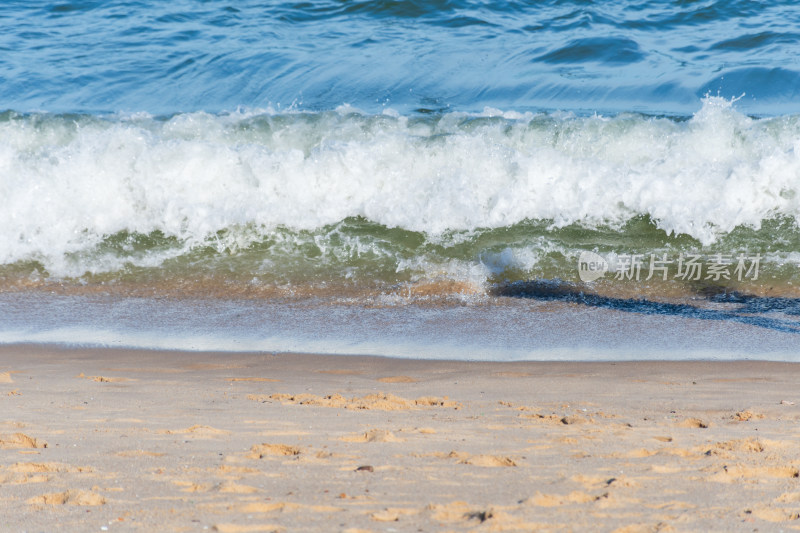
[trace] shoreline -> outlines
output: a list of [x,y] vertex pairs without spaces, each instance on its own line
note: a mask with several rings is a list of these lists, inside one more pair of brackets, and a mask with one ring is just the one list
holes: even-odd
[[321,361],[356,361],[358,363],[338,365],[348,367],[364,367],[370,363],[381,367],[381,361],[392,367],[396,365],[425,368],[432,365],[463,366],[467,367],[480,366],[494,367],[525,366],[546,368],[552,366],[601,367],[612,366],[629,367],[662,366],[673,367],[680,372],[689,371],[682,366],[710,366],[773,367],[797,368],[800,377],[800,361],[756,359],[733,359],[729,360],[688,358],[682,359],[652,359],[648,358],[616,360],[608,359],[563,360],[557,359],[516,360],[456,359],[394,356],[392,355],[328,352],[305,352],[262,350],[244,350],[238,351],[203,349],[191,349],[127,346],[111,346],[88,343],[67,343],[56,341],[52,342],[15,342],[0,343],[0,368],[9,357],[14,358],[24,355],[48,359],[57,354],[85,354],[81,359],[92,361],[111,356],[116,360],[148,360],[152,357],[166,363],[164,356],[174,356],[169,363],[178,367],[189,359],[214,360],[221,358],[233,358],[246,361],[255,368],[260,368],[264,360],[280,364],[279,369],[287,364],[311,370],[314,363]]
[[528,360],[746,360],[797,361],[798,324],[793,301],[786,302],[783,311],[759,310],[757,303],[741,310],[739,304],[706,302],[705,308],[633,300],[595,299],[579,302],[519,297],[498,297],[482,303],[458,305],[413,304],[381,305],[359,302],[133,298],[90,298],[77,296],[0,294],[0,313],[6,318],[0,326],[0,346],[26,343],[66,344],[78,339],[86,346],[105,347],[132,346],[143,349],[188,349],[192,351],[312,353],[375,355],[412,359],[521,361]]
[[778,527],[800,531],[800,463],[794,454],[800,438],[800,364],[754,361],[606,362],[474,362],[308,354],[172,352],[110,349],[67,349],[28,345],[0,347],[0,400],[5,416],[0,423],[0,523],[9,532],[64,527],[74,531],[167,529],[189,531],[460,531],[598,530],[607,531],[713,531]]

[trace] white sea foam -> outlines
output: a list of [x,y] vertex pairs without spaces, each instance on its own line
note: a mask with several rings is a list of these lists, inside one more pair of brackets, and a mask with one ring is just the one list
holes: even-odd
[[[618,225],[637,215],[648,215],[666,232],[687,234],[707,244],[740,225],[758,226],[766,219],[780,215],[798,220],[800,208],[800,116],[753,119],[737,112],[730,102],[710,96],[694,116],[685,121],[626,114],[611,118],[521,114],[491,109],[476,115],[453,113],[433,118],[414,118],[390,112],[372,116],[347,107],[324,113],[259,111],[214,115],[203,113],[180,114],[166,120],[140,114],[105,118],[44,115],[7,118],[0,122],[0,265],[34,258],[55,275],[70,275],[116,269],[126,262],[151,266],[214,237],[221,230],[246,226],[252,239],[280,227],[310,230],[357,215],[384,225],[425,233],[433,242],[450,232],[509,226],[525,220],[550,220],[557,228],[572,223]],[[179,240],[183,249],[121,257],[107,254],[88,263],[79,258],[109,235],[123,231],[147,234],[157,231]],[[530,264],[536,251],[485,260],[481,268],[490,271],[499,260]]]

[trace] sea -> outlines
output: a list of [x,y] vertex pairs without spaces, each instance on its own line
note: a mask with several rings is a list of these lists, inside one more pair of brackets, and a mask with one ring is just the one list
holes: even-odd
[[0,342],[201,351],[303,352],[463,360],[596,360],[755,359],[800,361],[800,7],[793,1],[723,0],[514,0],[316,0],[288,2],[240,0],[9,1],[0,6]]

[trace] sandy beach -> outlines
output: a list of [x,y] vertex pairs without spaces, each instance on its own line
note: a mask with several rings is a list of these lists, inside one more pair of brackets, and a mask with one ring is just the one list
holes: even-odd
[[3,531],[315,531],[800,531],[800,365],[768,362],[480,363],[316,355],[201,353],[7,346],[0,348],[0,526]]

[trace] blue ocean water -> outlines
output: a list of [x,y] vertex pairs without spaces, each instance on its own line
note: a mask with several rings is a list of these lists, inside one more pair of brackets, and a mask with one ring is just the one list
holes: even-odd
[[[177,348],[316,350],[433,357],[442,353],[480,358],[584,358],[596,348],[605,358],[743,356],[793,359],[800,291],[800,8],[793,2],[725,1],[544,1],[414,0],[273,2],[173,1],[4,2],[0,12],[0,342],[82,342]],[[589,252],[609,269],[596,281],[581,278],[581,259]],[[337,328],[306,327],[338,315]],[[537,312],[532,335],[524,325]],[[670,331],[651,334],[666,322]]]
[[569,110],[689,115],[698,110],[704,94],[741,98],[737,109],[753,115],[780,115],[800,112],[800,65],[797,44],[800,33],[800,10],[795,2],[739,0],[607,1],[566,0],[491,2],[479,0],[319,0],[300,2],[197,0],[167,1],[3,2],[0,19],[0,109],[70,113],[148,112],[159,116],[194,111],[221,112],[239,108],[293,107],[317,111],[348,104],[371,113],[390,107],[402,113],[416,111],[479,111],[488,106],[509,110]]

